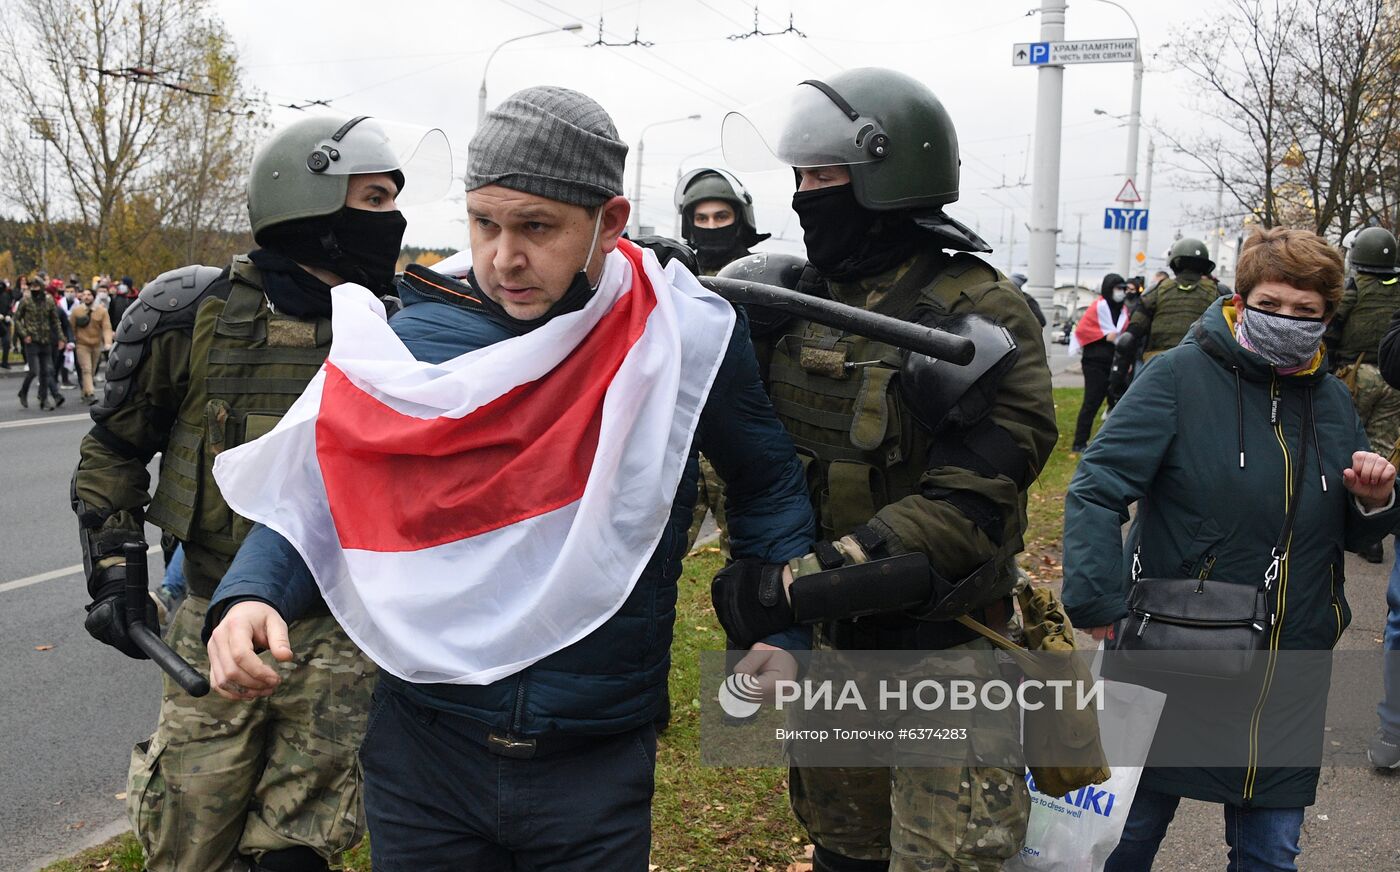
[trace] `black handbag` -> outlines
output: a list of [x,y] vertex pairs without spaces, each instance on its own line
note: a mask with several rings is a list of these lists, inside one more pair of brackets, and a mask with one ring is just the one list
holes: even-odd
[[1268,631],[1276,617],[1270,606],[1270,595],[1283,565],[1300,498],[1307,447],[1305,438],[1296,467],[1293,495],[1279,538],[1271,551],[1269,565],[1258,585],[1204,578],[1142,578],[1140,562],[1141,542],[1133,553],[1132,582],[1127,601],[1129,614],[1115,623],[1113,647],[1122,666],[1138,673],[1169,673],[1197,678],[1236,679],[1248,673],[1254,666],[1256,652],[1267,647]]

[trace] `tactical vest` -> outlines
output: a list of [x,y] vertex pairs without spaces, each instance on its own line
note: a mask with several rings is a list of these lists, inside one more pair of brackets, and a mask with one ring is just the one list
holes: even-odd
[[268,307],[258,271],[245,256],[234,258],[229,278],[232,288],[226,300],[214,298],[203,303],[197,316],[190,355],[189,386],[162,457],[159,483],[146,519],[186,544],[186,576],[195,595],[210,596],[252,525],[247,519],[233,513],[220,493],[211,470],[218,453],[268,433],[295,402],[325,361],[332,337],[329,319],[304,320],[272,312]]
[[1355,276],[1356,292],[1355,303],[1347,314],[1337,352],[1339,359],[1354,361],[1363,353],[1367,362],[1372,363],[1376,361],[1379,345],[1387,330],[1392,315],[1400,306],[1400,277],[1382,277],[1362,273]]
[[[810,497],[817,511],[820,539],[833,540],[870,521],[880,508],[920,492],[920,481],[934,447],[935,436],[917,422],[895,382],[903,358],[897,347],[801,320],[759,349],[774,410],[791,436],[804,469]],[[918,309],[946,317],[962,291],[997,279],[995,271],[975,256],[958,254],[951,260],[918,261],[916,267],[897,281],[872,310],[906,320]],[[877,635],[865,640],[838,642],[838,647],[946,647],[924,630],[948,623],[923,624],[895,615],[882,621],[859,621]],[[988,592],[989,603],[1007,594],[1008,589]],[[946,639],[946,645],[965,641],[965,637]]]
[[1179,276],[1165,280],[1153,291],[1154,302],[1148,343],[1144,350],[1148,352],[1162,351],[1176,347],[1189,332],[1191,327],[1219,296],[1218,284],[1207,277],[1188,281]]

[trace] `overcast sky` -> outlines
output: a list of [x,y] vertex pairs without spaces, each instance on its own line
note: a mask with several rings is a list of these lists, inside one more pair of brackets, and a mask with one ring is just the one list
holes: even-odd
[[[490,64],[488,106],[529,85],[556,84],[587,92],[609,111],[630,146],[625,188],[632,197],[637,136],[647,123],[699,113],[702,120],[654,127],[645,136],[641,219],[664,233],[674,232],[672,194],[678,170],[723,163],[718,134],[725,113],[782,92],[800,81],[859,66],[889,66],[922,80],[940,97],[957,126],[962,156],[961,199],[947,211],[979,231],[996,250],[989,258],[1000,268],[1025,269],[1037,71],[1011,65],[1011,45],[1039,38],[1038,0],[846,0],[761,0],[759,29],[780,32],[791,23],[804,34],[729,39],[754,29],[754,4],[746,0],[363,0],[216,0],[252,84],[277,104],[329,98],[335,111],[379,116],[443,128],[461,168],[476,121],[476,98],[488,54],[505,39],[576,21],[585,30],[537,37],[504,47]],[[1066,67],[1062,144],[1060,277],[1073,278],[1078,215],[1083,214],[1084,282],[1094,284],[1116,257],[1118,235],[1102,229],[1103,213],[1121,187],[1128,133],[1121,122],[1093,111],[1127,114],[1131,95],[1131,64],[1097,64]],[[1145,171],[1149,124],[1188,130],[1202,90],[1174,65],[1170,43],[1175,27],[1210,17],[1220,0],[1123,0],[1142,32],[1146,62],[1139,175]],[[1175,233],[1206,236],[1211,222],[1191,222],[1186,212],[1211,209],[1215,195],[1181,191],[1183,178],[1166,164],[1190,162],[1159,144],[1153,181],[1149,268],[1157,268]],[[755,197],[760,230],[775,234],[768,247],[800,251],[801,229],[790,207],[792,175],[780,172],[740,175]],[[464,203],[459,193],[448,202],[408,209],[408,244],[453,247],[465,245]],[[1127,14],[1098,0],[1080,0],[1067,11],[1066,39],[1120,38],[1134,34]],[[600,13],[606,42],[627,43],[636,36],[651,46],[597,47]],[[275,126],[297,117],[297,110],[277,107],[270,116]]]

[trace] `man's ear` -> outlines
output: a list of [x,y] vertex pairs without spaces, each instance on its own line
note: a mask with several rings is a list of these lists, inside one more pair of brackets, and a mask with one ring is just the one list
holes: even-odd
[[612,198],[605,202],[599,207],[602,211],[602,218],[600,226],[599,239],[604,253],[610,253],[617,248],[618,240],[626,229],[631,209],[629,201],[624,197],[618,196]]

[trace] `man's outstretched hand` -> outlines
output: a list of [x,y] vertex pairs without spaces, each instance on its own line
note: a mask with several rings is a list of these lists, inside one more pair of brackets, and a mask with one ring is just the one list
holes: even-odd
[[208,645],[211,686],[224,698],[232,700],[249,700],[272,695],[281,680],[276,670],[262,661],[257,652],[267,649],[278,662],[289,662],[293,656],[289,641],[287,624],[273,607],[264,602],[244,601],[231,606],[211,635]]

